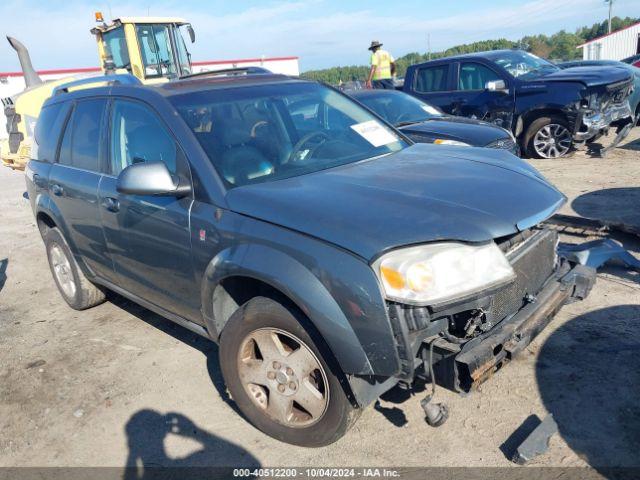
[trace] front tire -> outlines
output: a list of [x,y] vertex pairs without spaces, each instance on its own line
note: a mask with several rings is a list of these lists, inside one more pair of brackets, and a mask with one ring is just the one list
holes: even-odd
[[548,117],[542,117],[538,118],[531,123],[528,128],[525,135],[524,144],[527,155],[531,158],[542,158],[551,159],[564,157],[570,152],[573,142],[571,133],[568,122],[562,117],[553,115]]
[[77,263],[60,231],[56,228],[48,228],[43,237],[51,271],[56,284],[61,295],[71,308],[78,310],[83,310],[97,305],[105,301],[104,291],[89,281],[82,272]]
[[253,425],[268,435],[281,441],[307,447],[317,447],[330,444],[342,437],[359,416],[360,410],[353,407],[343,389],[337,376],[331,369],[316,344],[300,322],[305,320],[299,312],[268,298],[256,297],[246,303],[234,313],[223,330],[220,341],[220,365],[228,390],[240,410]]

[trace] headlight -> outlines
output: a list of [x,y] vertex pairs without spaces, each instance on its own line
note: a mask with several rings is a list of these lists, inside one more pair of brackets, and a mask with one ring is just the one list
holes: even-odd
[[443,145],[467,146],[472,146],[468,144],[463,142],[453,140],[445,139],[435,139],[433,143]]
[[468,295],[487,288],[508,282],[515,277],[514,271],[503,253],[494,242],[479,246],[474,246],[458,243],[444,242],[396,250],[384,255],[374,262],[373,267],[383,286],[385,294],[388,299],[416,304],[435,304]]

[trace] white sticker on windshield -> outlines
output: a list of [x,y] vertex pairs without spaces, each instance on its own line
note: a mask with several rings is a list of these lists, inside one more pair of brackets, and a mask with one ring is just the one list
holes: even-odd
[[435,108],[429,105],[422,105],[422,109],[428,113],[432,115],[440,115],[440,112]]
[[397,141],[397,137],[393,134],[377,121],[373,120],[353,125],[350,127],[375,147],[386,145]]

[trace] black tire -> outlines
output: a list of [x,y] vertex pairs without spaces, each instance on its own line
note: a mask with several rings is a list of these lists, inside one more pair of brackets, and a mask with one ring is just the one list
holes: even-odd
[[[56,228],[47,228],[43,235],[46,250],[50,268],[55,282],[61,295],[71,308],[78,310],[83,310],[97,305],[105,301],[105,294],[103,290],[88,280],[82,272],[70,250],[66,241],[60,231]],[[68,272],[75,283],[75,288],[72,294],[66,292],[55,270],[54,261],[52,257],[62,253],[68,262]]]
[[[227,388],[239,409],[254,426],[271,437],[287,443],[308,447],[318,447],[327,445],[339,440],[355,422],[360,414],[360,409],[353,407],[340,383],[337,372],[331,369],[325,357],[302,324],[306,319],[293,308],[288,308],[271,299],[263,297],[255,297],[239,308],[231,317],[223,330],[220,340],[219,356],[221,369]],[[273,328],[292,334],[303,342],[313,353],[325,372],[329,389],[328,404],[322,416],[314,423],[308,426],[290,427],[274,420],[258,407],[249,396],[241,382],[238,364],[241,347],[246,337],[254,331],[266,328]]]
[[[559,125],[571,132],[571,129],[568,123],[563,117],[554,115],[540,117],[531,122],[526,131],[523,140],[523,145],[525,152],[529,158],[550,158],[539,154],[534,147],[534,140],[537,133],[545,127],[552,124]],[[571,146],[568,151],[559,157],[554,158],[560,158],[568,155],[571,152],[572,148]]]

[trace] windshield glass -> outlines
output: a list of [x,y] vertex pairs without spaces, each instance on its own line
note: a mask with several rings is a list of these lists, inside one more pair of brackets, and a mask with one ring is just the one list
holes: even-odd
[[137,25],[136,27],[140,48],[142,58],[145,69],[145,77],[148,78],[172,76],[176,76],[176,67],[174,62],[170,37],[170,31],[167,25],[156,24],[154,25]]
[[392,130],[385,126],[370,113],[355,102],[327,87],[313,83],[287,83],[207,90],[174,96],[170,99],[193,132],[227,186],[231,188],[248,184],[266,182],[301,175],[398,151],[408,145]]
[[490,57],[495,63],[509,72],[512,76],[524,79],[536,77],[542,73],[546,73],[560,69],[554,64],[527,52],[519,51],[510,51],[508,52],[497,52]]
[[443,116],[443,113],[436,108],[421,101],[409,95],[399,92],[391,92],[370,93],[366,93],[359,95],[354,95],[355,98],[369,108],[393,125],[399,126],[426,121],[432,118]]

